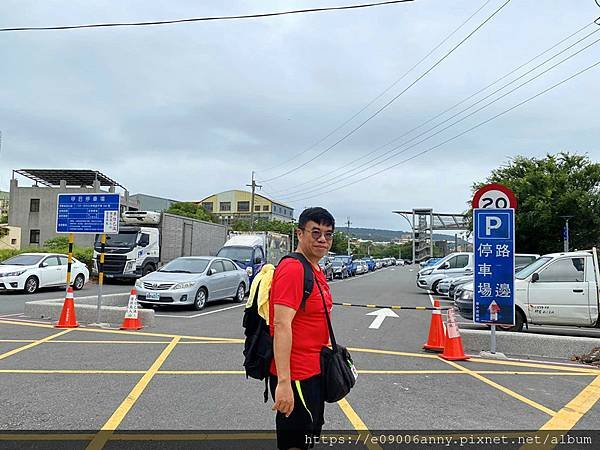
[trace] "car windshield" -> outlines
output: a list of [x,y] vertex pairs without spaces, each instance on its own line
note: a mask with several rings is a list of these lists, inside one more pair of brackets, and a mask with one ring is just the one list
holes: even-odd
[[25,266],[38,264],[44,257],[44,255],[17,255],[6,260],[0,263],[2,265],[16,265]]
[[190,258],[179,258],[170,262],[160,269],[158,270],[159,272],[176,273],[202,273],[206,270],[209,260],[204,259]]
[[515,274],[515,278],[520,279],[524,279],[531,275],[531,274],[535,272],[553,258],[547,257],[541,257]]
[[334,260],[332,264],[335,267],[341,267],[343,264],[344,263],[340,260]]
[[328,260],[325,256],[324,258],[323,258],[319,261],[319,265],[321,266],[325,266],[327,264]]
[[[138,232],[122,232],[118,234],[110,234],[106,235],[106,246],[111,247],[132,247],[136,244]],[[101,243],[100,244],[101,235],[96,235],[95,247],[99,248]]]
[[220,257],[228,258],[238,262],[247,263],[251,263],[252,253],[253,248],[232,246],[227,246],[220,249],[217,255]]

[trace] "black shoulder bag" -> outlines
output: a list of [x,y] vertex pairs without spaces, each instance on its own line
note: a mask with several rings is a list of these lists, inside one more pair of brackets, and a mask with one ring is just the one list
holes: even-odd
[[331,341],[332,349],[326,346],[322,348],[320,355],[320,362],[325,402],[334,403],[342,399],[348,394],[355,383],[358,376],[350,354],[346,348],[337,344],[326,304],[322,290],[317,280],[315,279],[318,288],[322,299]]

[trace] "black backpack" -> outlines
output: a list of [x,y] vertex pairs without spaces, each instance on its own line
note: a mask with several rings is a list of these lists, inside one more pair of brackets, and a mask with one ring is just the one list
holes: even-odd
[[[255,290],[255,294],[250,307],[244,309],[243,324],[245,336],[244,348],[243,352],[244,358],[244,365],[246,373],[246,378],[252,378],[265,381],[264,402],[268,402],[268,384],[270,364],[273,358],[273,340],[270,334],[269,327],[266,322],[258,313],[258,297],[260,280]],[[302,263],[304,270],[303,295],[300,307],[304,310],[307,298],[310,296],[314,286],[314,276],[311,265],[302,253],[291,253],[281,259],[289,258],[296,259]]]

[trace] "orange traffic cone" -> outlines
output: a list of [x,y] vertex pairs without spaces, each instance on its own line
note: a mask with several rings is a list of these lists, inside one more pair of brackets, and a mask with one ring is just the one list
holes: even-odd
[[54,326],[57,328],[73,328],[80,327],[76,320],[73,292],[73,289],[70,285],[67,289],[67,292],[59,320]]
[[465,360],[469,359],[464,353],[462,342],[459,331],[459,328],[454,316],[454,310],[450,309],[448,312],[448,320],[446,330],[446,335],[444,345],[444,350],[440,357],[447,360]]
[[[432,311],[429,333],[427,341],[423,346],[424,349],[432,351],[440,352],[444,350],[444,344],[445,336],[441,310],[437,309]],[[434,300],[434,307],[439,308],[440,304],[438,300]]]
[[143,328],[141,320],[138,316],[137,293],[134,287],[131,291],[126,312],[122,326],[120,328],[123,330],[139,330]]

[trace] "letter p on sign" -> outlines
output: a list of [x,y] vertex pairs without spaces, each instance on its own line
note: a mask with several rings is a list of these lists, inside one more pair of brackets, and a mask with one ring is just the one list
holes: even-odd
[[500,228],[502,224],[502,222],[500,218],[496,216],[486,216],[485,219],[485,235],[488,236],[492,236],[492,230],[496,230]]

